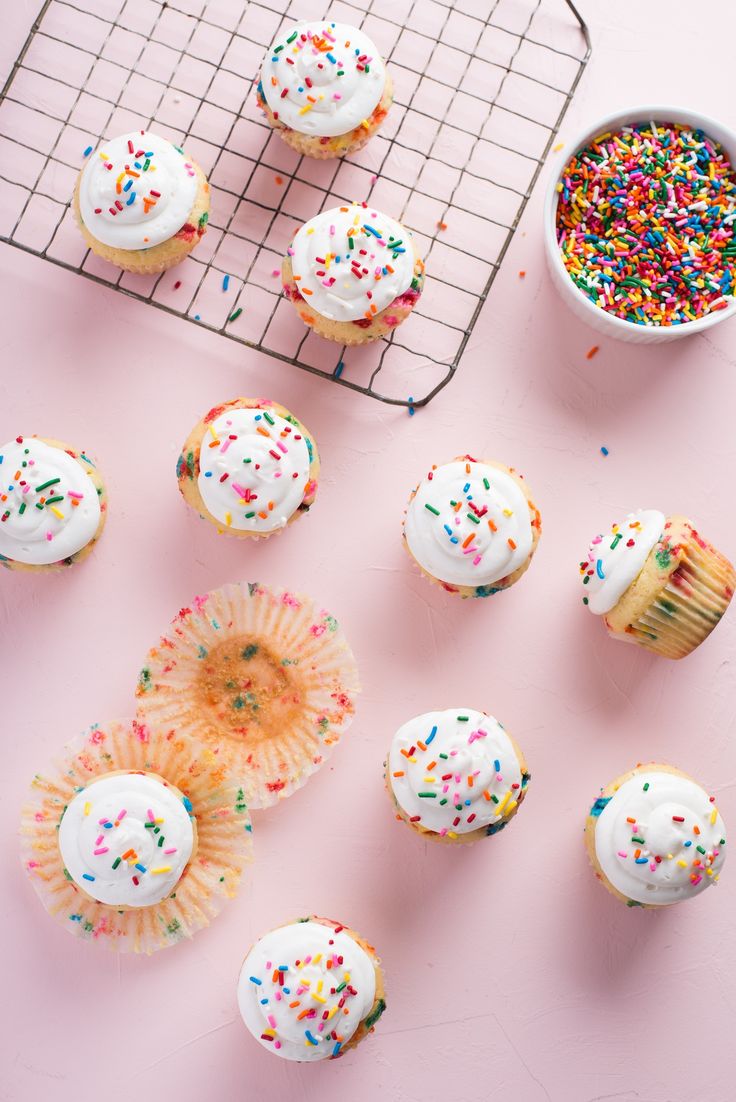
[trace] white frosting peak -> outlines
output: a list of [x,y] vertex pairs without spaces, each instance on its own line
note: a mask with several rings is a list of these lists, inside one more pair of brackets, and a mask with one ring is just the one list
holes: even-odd
[[368,207],[355,203],[324,211],[300,227],[289,250],[292,261],[293,277],[307,304],[325,318],[341,322],[372,318],[411,287],[415,260],[409,233],[395,220]]
[[85,226],[100,241],[109,246],[129,250],[149,249],[173,237],[185,224],[194,205],[197,191],[197,181],[195,169],[184,153],[168,141],[150,132],[136,131],[101,143],[90,156],[82,172],[79,190],[80,213]]
[[665,515],[657,510],[638,510],[628,515],[622,523],[613,525],[608,535],[600,534],[593,539],[585,562],[581,563],[581,572],[585,590],[584,599],[590,611],[599,616],[609,612],[639,575],[650,553],[664,532]]
[[171,894],[192,854],[194,839],[190,802],[154,775],[137,773],[111,773],[91,782],[75,796],[64,811],[59,830],[59,844],[62,860],[71,879],[90,896],[110,906],[141,907],[157,903]]
[[285,526],[304,499],[310,476],[310,452],[302,432],[274,411],[256,408],[233,408],[225,411],[209,424],[200,449],[200,470],[198,488],[208,511],[225,526],[241,531],[270,532]]
[[671,904],[698,894],[715,881],[725,859],[725,826],[713,802],[696,782],[682,775],[654,769],[638,772],[622,784],[610,799],[602,798],[594,804],[592,813],[598,815],[595,832],[595,849],[602,871],[613,886],[626,897],[636,902],[657,905]]
[[48,565],[60,562],[78,552],[90,542],[98,528],[101,510],[97,487],[82,466],[85,461],[91,469],[94,465],[81,454],[82,463],[60,448],[33,437],[19,437],[0,448],[0,556],[30,565]]
[[501,724],[491,716],[477,710],[459,708],[425,713],[408,721],[395,733],[389,754],[388,765],[389,782],[398,805],[411,821],[441,836],[467,833],[499,824],[507,819],[520,801],[527,779],[522,774],[516,750]]
[[407,509],[404,529],[409,549],[417,561],[432,577],[449,584],[465,586],[490,586],[517,570],[526,562],[531,552],[533,539],[529,504],[523,490],[510,474],[486,463],[468,459],[458,459],[433,469],[420,484]]
[[314,136],[336,136],[349,133],[372,115],[383,94],[386,78],[385,66],[373,42],[364,32],[352,26],[328,21],[303,21],[281,32],[263,62],[261,76],[263,97],[278,120],[291,129]]
[[345,930],[308,920],[277,928],[266,934],[250,950],[243,963],[238,984],[238,1004],[245,1024],[262,1046],[286,1059],[294,1061],[315,1061],[338,1055],[341,1048],[354,1034],[373,1006],[376,992],[375,965],[366,952]]

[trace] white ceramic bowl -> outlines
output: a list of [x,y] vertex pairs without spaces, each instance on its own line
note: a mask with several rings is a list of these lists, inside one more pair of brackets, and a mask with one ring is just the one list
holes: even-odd
[[609,313],[592,302],[572,281],[564,265],[556,238],[556,218],[558,199],[557,185],[571,156],[601,134],[625,126],[652,120],[657,123],[673,122],[702,130],[721,145],[732,165],[736,167],[736,133],[712,118],[687,109],[660,105],[645,105],[617,112],[600,119],[566,147],[554,163],[546,194],[544,208],[544,236],[548,266],[554,283],[562,298],[578,317],[591,327],[605,336],[632,343],[659,343],[697,334],[725,321],[736,313],[736,298],[725,308],[692,321],[673,326],[645,326],[634,324]]

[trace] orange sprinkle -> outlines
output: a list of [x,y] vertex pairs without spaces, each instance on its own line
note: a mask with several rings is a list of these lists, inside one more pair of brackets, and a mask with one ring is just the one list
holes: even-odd
[[274,179],[275,179],[275,183],[279,186],[283,185],[283,179],[280,175],[276,175]]
[[509,547],[513,550],[515,550],[517,546],[515,542],[512,538],[508,538],[508,543]]
[[592,360],[599,350],[599,345],[595,345],[590,348],[586,354],[586,360]]
[[475,533],[472,533],[463,541],[462,546],[463,548],[467,547],[473,540],[475,536]]
[[270,438],[270,433],[265,429],[261,426],[258,426],[256,431],[260,434]]
[[518,275],[520,279],[524,279],[526,275],[526,271],[524,270],[520,270],[518,274]]
[[492,519],[489,519],[488,524],[491,531],[495,532],[497,531],[497,527]]
[[447,229],[447,225],[448,224],[443,221],[441,221],[437,223],[437,227],[442,231],[443,231]]
[[405,776],[405,772],[403,771],[395,771],[397,772],[393,772],[392,776],[396,778],[399,778]]

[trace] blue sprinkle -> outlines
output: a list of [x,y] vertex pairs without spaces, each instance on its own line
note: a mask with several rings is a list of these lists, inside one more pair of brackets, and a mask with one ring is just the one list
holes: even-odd
[[89,145],[84,151],[83,155],[84,157],[88,157],[90,155],[93,150],[93,146]]
[[464,485],[463,489],[463,493],[467,493],[470,488],[470,483],[468,482]]
[[432,729],[429,736],[425,739],[425,745],[430,745],[434,739],[437,733],[438,728],[435,724]]
[[600,450],[602,454],[602,455],[606,456],[609,454],[609,450],[606,446],[601,446]]
[[286,972],[288,971],[288,967],[287,965],[278,966],[278,971],[281,972]]
[[269,1003],[269,999],[267,997],[260,1000],[260,1004],[262,1005],[266,1005]]
[[465,805],[466,806],[470,806],[471,802],[469,799],[464,801]]
[[132,192],[130,196],[126,202],[126,206],[130,206],[131,205],[135,202],[136,196],[135,192]]
[[635,858],[635,863],[640,864],[648,863],[649,859],[646,857]]
[[380,238],[381,236],[380,232],[373,227],[367,224],[364,224],[363,229],[368,232],[377,238]]
[[73,914],[69,916],[71,921],[81,922],[82,920],[82,915],[80,914]]
[[686,848],[692,846],[692,842],[693,841],[689,840],[685,842],[684,845]]
[[600,797],[596,799],[590,811],[590,815],[597,818],[610,801],[611,797]]
[[201,316],[198,314],[194,316],[194,320],[198,321],[201,320]]
[[312,1045],[317,1046],[319,1042],[314,1038],[309,1030],[305,1030],[305,1034],[308,1040]]
[[596,572],[598,576],[601,580],[605,580],[605,576],[602,569],[602,560],[598,559],[596,563]]
[[93,882],[95,879],[94,875],[86,874],[87,873],[83,874],[83,878],[91,882]]
[[191,813],[193,805],[188,797],[184,796],[183,799],[183,804],[186,810]]
[[415,412],[415,407],[410,403],[413,403],[413,396],[410,395],[408,398],[409,405],[408,410],[409,416],[414,416]]
[[124,186],[122,190],[127,193],[131,188],[133,184],[133,179],[131,178]]
[[134,867],[140,871],[141,873],[145,873],[147,870],[145,866],[139,863],[137,863]]
[[446,524],[442,527],[444,527],[444,529],[451,538],[453,534],[453,532],[449,525]]
[[222,286],[222,291],[227,291],[229,286],[230,278],[229,274],[226,274],[223,279]]
[[336,1042],[332,1052],[332,1056],[335,1057],[337,1056],[342,1046],[342,1042]]
[[207,471],[206,473],[205,471],[205,477],[209,478],[212,477],[212,473],[211,471]]
[[341,376],[345,366],[343,361],[340,361],[337,365],[333,373],[335,378],[339,378]]
[[459,543],[459,538],[455,536],[454,535],[451,539],[451,541],[454,545],[455,544]]
[[497,758],[494,761],[494,768],[496,773],[500,772],[500,762]]
[[257,985],[257,986],[261,986],[262,985],[262,981],[258,978],[253,976],[250,976],[249,978],[251,982]]
[[260,414],[256,414],[254,418],[255,421],[259,421],[262,419],[262,415],[259,413]]
[[336,64],[336,59],[332,54],[328,53],[325,55],[332,64]]

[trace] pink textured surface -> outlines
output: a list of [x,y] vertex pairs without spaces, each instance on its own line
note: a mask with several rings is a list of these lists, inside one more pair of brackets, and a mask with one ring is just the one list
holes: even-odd
[[[732,408],[735,322],[670,348],[648,351],[606,343],[591,362],[585,352],[598,340],[559,305],[544,270],[539,221],[543,188],[538,186],[453,384],[413,418],[322,383],[8,248],[0,249],[1,437],[34,431],[84,445],[98,458],[111,490],[109,527],[89,562],[61,576],[0,575],[3,640],[4,799],[1,805],[4,1029],[0,1035],[0,1098],[8,1102],[88,1100],[96,1084],[107,1102],[134,1097],[193,1099],[217,1092],[262,1100],[303,1099],[414,1102],[450,1097],[465,1102],[492,1097],[578,1102],[609,1098],[655,1102],[723,1102],[733,1096],[732,1018],[736,995],[733,919],[736,873],[727,863],[721,885],[694,903],[655,914],[627,911],[597,886],[586,865],[580,834],[585,811],[601,784],[639,759],[670,759],[714,790],[728,826],[736,830],[736,756],[732,743],[736,613],[694,655],[677,665],[613,643],[580,605],[576,564],[591,533],[637,504],[688,513],[724,552],[736,553]],[[328,766],[285,805],[255,818],[256,860],[239,899],[197,939],[149,959],[125,959],[70,938],[44,914],[17,863],[16,823],[27,782],[62,742],[93,721],[127,713],[145,649],[192,594],[240,576],[310,592],[341,620],[358,656],[364,688],[356,723]],[[242,955],[259,932],[311,909],[354,925],[379,947],[387,973],[389,1007],[374,1037],[336,1064],[297,1068],[276,1060],[250,1040],[236,1014],[235,983]],[[182,505],[173,476],[177,448],[199,415],[219,400],[239,394],[266,393],[294,409],[321,443],[324,476],[315,510],[280,539],[249,546],[219,538]],[[391,732],[412,713],[462,702],[496,713],[522,743],[533,775],[528,801],[506,833],[468,850],[426,846],[392,820],[380,775]],[[544,531],[535,562],[520,586],[491,600],[460,604],[413,573],[399,543],[399,522],[406,494],[427,465],[466,450],[510,462],[526,474],[542,510]],[[592,117],[636,100],[682,100],[735,124],[729,68],[712,63],[713,26],[724,43],[734,38],[736,15],[726,0],[709,5],[709,19],[692,25],[690,4],[587,1],[596,52],[560,136],[567,139]],[[6,71],[34,14],[34,4],[16,4],[5,15],[0,57]],[[689,26],[688,78],[672,62]]]

